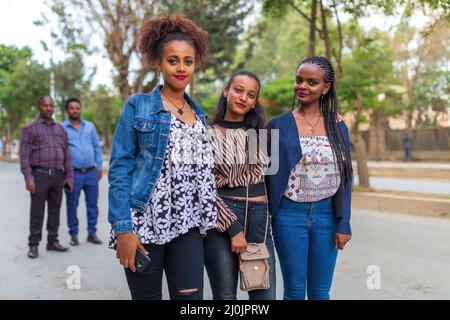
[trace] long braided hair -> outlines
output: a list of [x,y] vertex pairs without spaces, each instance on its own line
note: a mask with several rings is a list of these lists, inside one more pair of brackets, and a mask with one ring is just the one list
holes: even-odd
[[[337,115],[339,109],[335,86],[335,74],[334,69],[330,61],[324,57],[320,56],[310,56],[301,61],[296,70],[297,71],[302,64],[313,64],[318,66],[325,72],[324,81],[331,86],[330,90],[324,95],[321,95],[320,102],[320,112],[324,115],[325,128],[330,144],[335,154],[337,165],[341,176],[341,180],[344,184],[353,179],[353,172],[350,154],[350,150],[345,141],[343,133],[337,121]],[[296,98],[294,95],[293,108],[294,108]],[[297,102],[297,106],[300,106],[300,102]]]

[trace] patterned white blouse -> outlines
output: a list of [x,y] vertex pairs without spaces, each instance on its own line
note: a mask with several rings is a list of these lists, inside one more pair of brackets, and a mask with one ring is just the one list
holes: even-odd
[[[133,230],[143,244],[166,244],[178,236],[187,232],[190,228],[199,227],[201,233],[205,235],[207,230],[215,228],[217,219],[215,178],[213,172],[214,167],[212,151],[207,129],[198,118],[192,127],[186,124],[172,115],[169,140],[164,161],[160,175],[155,186],[147,208],[143,213],[135,209],[131,209],[131,214],[133,225]],[[116,237],[112,230],[109,247],[114,248],[116,244]]]
[[300,141],[302,153],[302,158],[298,164],[293,168],[290,174],[288,183],[284,195],[290,199],[297,202],[312,202],[321,200],[333,196],[338,190],[340,183],[340,177],[339,170],[336,164],[334,154],[327,136],[300,136]]

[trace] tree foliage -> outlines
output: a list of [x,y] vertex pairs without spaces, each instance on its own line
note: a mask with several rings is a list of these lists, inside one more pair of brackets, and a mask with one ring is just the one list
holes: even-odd
[[22,125],[36,115],[36,101],[38,97],[47,93],[49,88],[49,78],[48,73],[44,66],[33,59],[31,51],[27,48],[19,48],[11,46],[0,45],[0,137],[7,143],[14,137],[18,136]]

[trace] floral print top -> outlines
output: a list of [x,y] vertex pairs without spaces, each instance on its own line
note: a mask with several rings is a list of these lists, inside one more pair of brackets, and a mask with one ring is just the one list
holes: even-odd
[[[178,236],[188,232],[190,228],[198,227],[202,234],[206,234],[207,230],[215,228],[217,216],[216,201],[217,197],[215,179],[213,172],[214,165],[212,151],[207,129],[198,118],[191,127],[172,115],[169,140],[161,172],[146,210],[142,212],[132,208],[130,213],[132,217],[133,230],[143,244],[166,244]],[[115,249],[116,237],[112,229],[109,246]]]

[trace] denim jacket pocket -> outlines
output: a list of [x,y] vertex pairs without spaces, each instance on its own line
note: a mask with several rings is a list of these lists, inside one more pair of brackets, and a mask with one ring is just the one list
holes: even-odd
[[134,127],[137,131],[137,135],[138,143],[140,147],[151,147],[155,146],[157,138],[156,130],[155,130],[157,125],[156,122],[152,122],[148,120],[144,119],[136,119],[134,123]]

